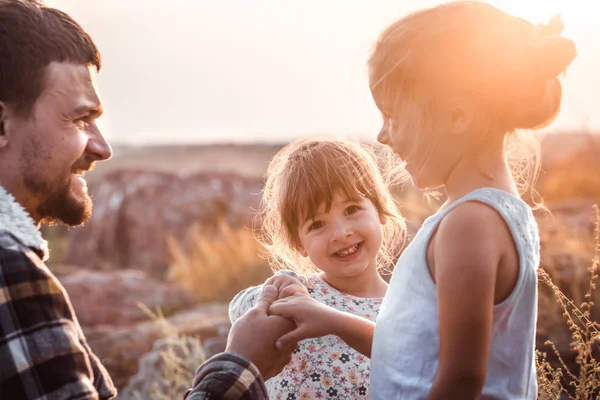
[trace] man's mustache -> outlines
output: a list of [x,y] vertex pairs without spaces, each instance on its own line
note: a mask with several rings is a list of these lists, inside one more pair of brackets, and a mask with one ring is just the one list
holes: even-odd
[[72,170],[73,173],[78,174],[89,171],[92,171],[95,167],[95,163],[93,162],[89,163],[84,161],[80,162],[77,162],[77,163],[73,165]]

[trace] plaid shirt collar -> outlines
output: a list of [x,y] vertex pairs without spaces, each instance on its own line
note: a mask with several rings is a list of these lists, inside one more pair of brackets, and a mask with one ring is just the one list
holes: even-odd
[[22,206],[17,202],[13,196],[0,185],[0,231],[5,231],[9,233],[26,247],[30,247],[43,255],[42,259],[45,261],[49,258],[48,244],[43,238],[34,221]]

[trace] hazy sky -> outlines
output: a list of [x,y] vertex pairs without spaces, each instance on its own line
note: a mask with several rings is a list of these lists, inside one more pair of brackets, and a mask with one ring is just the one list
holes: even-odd
[[[379,128],[380,118],[368,91],[365,63],[371,46],[380,31],[397,18],[415,9],[440,3],[433,0],[73,0],[47,0],[50,4],[71,14],[86,28],[101,49],[104,65],[98,76],[99,89],[107,110],[101,122],[106,135],[113,143],[124,142],[141,144],[163,142],[279,141],[316,133],[348,134],[354,137],[374,138]],[[594,130],[600,130],[600,28],[598,24],[600,9],[590,0],[491,0],[493,4],[536,22],[546,22],[560,11],[566,26],[565,35],[575,40],[580,54],[569,69],[564,82],[564,102],[562,113],[549,130],[577,129],[586,124]]]

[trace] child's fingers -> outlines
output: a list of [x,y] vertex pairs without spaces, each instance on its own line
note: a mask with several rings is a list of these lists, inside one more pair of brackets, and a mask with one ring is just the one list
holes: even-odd
[[280,284],[281,286],[281,282],[278,281],[277,276],[273,276],[271,277],[265,281],[264,285],[272,285],[278,288],[279,289]]
[[269,308],[269,315],[276,315],[281,316],[286,318],[290,318],[293,314],[291,305],[289,301],[288,302],[289,297],[285,299],[280,299],[272,303]]
[[302,294],[305,290],[304,286],[302,286],[297,284],[294,284],[286,286],[280,290],[279,295],[279,299],[281,299],[295,295],[297,293]]
[[282,289],[279,293],[279,295],[278,299],[281,299],[292,296],[296,291],[296,289],[292,286],[286,286],[286,287]]
[[269,284],[274,286],[278,288],[278,290],[281,290],[282,288],[296,283],[295,279],[285,275],[274,275],[265,281],[265,285]]

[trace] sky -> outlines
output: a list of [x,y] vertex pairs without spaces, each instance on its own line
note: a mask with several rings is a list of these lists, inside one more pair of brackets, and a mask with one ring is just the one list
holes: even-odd
[[[387,25],[411,11],[441,3],[434,0],[47,0],[46,3],[68,12],[89,32],[102,53],[103,66],[97,77],[99,91],[105,105],[105,113],[100,122],[106,137],[114,144],[135,144],[245,142],[280,142],[314,134],[334,134],[374,140],[380,126],[381,118],[368,89],[366,61],[373,42]],[[489,0],[492,4],[536,23],[546,22],[560,12],[565,24],[564,35],[576,41],[579,54],[567,72],[564,81],[563,107],[558,120],[546,130],[557,131],[586,129],[600,131],[600,90],[591,90],[600,87],[600,39],[600,5],[590,0]]]

